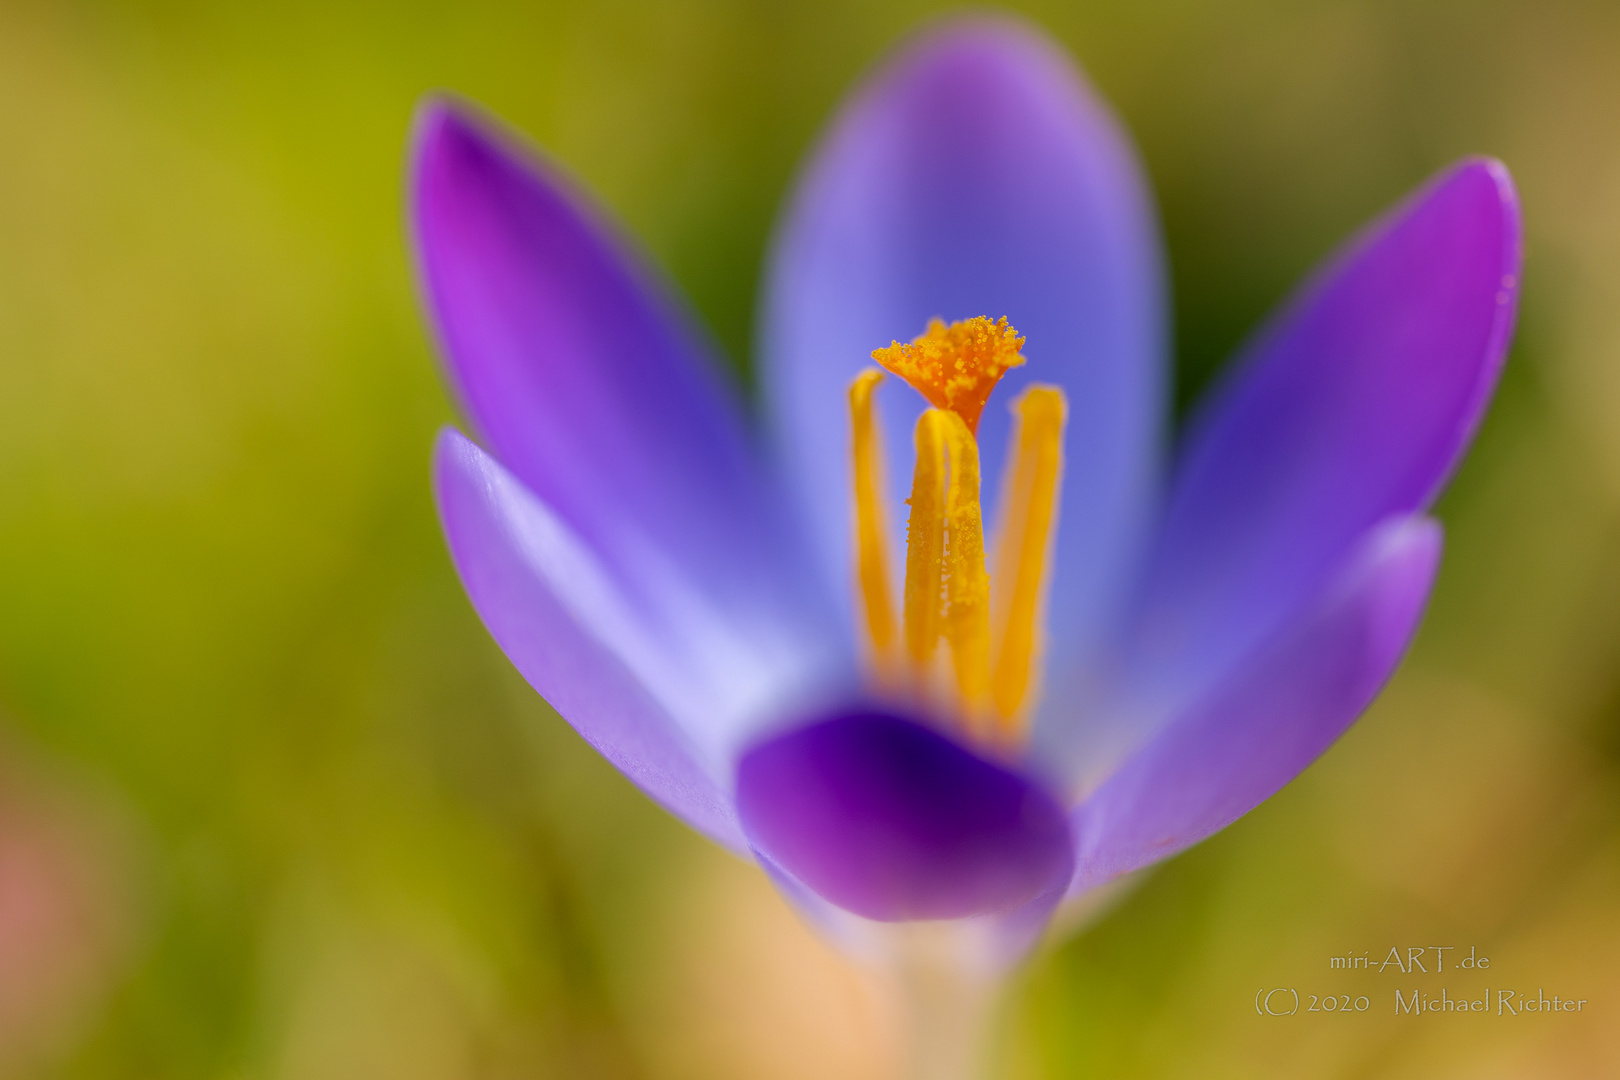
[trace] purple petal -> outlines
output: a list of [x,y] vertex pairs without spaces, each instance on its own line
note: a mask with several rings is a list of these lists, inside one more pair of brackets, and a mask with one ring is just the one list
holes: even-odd
[[1217,676],[1298,609],[1373,523],[1427,508],[1460,458],[1491,396],[1512,333],[1520,259],[1520,231],[1516,198],[1506,169],[1494,161],[1472,159],[1444,173],[1373,226],[1311,282],[1261,334],[1192,426],[1146,577],[1145,595],[1130,637],[1138,678],[1191,693]]
[[[929,939],[930,958],[960,970],[990,974],[1008,972],[1038,944],[1059,904],[1065,899],[1068,871],[1055,877],[1049,889],[1021,906],[989,916],[977,915],[946,921],[935,921]],[[825,937],[846,952],[876,966],[884,966],[906,956],[917,944],[905,921],[874,921],[827,901],[756,846],[752,854],[780,893]]]
[[555,172],[447,104],[428,105],[420,117],[412,167],[411,213],[423,287],[457,394],[491,451],[638,599],[681,588],[724,611],[733,624],[768,627],[767,635],[808,641],[811,654],[844,647],[846,631],[838,622],[761,463],[746,438],[739,411],[717,380],[707,353],[637,260]]
[[860,916],[881,921],[952,918],[1013,911],[1063,889],[1072,871],[1072,849],[1064,811],[1051,795],[1018,774],[979,757],[926,726],[880,711],[858,711],[801,727],[761,744],[742,758],[737,775],[737,804],[747,835],[769,860],[825,899]]
[[[607,572],[569,529],[501,466],[458,433],[446,429],[435,450],[435,489],[440,515],[454,561],[470,599],[492,635],[531,685],[598,751],[653,798],[703,832],[734,848],[746,851],[731,804],[701,749],[686,738],[678,715],[718,702],[722,694],[705,686],[703,667],[725,667],[736,657],[692,658],[682,650],[690,641],[650,629]],[[751,671],[734,662],[739,678]]]
[[1076,892],[1174,854],[1223,828],[1272,795],[1322,753],[1370,703],[1398,663],[1422,613],[1439,559],[1440,527],[1428,518],[1405,518],[1377,528],[1364,541],[1349,567],[1304,615],[1146,745],[1074,812],[1077,841]]
[[[981,430],[987,505],[993,505],[1009,424],[1007,404],[1032,380],[1063,385],[1072,408],[1049,619],[1055,660],[1096,630],[1130,556],[1155,474],[1163,411],[1165,318],[1159,242],[1147,188],[1127,139],[1065,55],[1038,32],[1005,20],[976,18],[946,23],[912,43],[885,65],[847,105],[811,164],[780,227],[767,281],[764,384],[788,467],[802,493],[830,579],[843,590],[851,579],[848,384],[877,347],[918,335],[930,317],[1006,316],[1027,339],[1028,364],[1010,373],[985,412]],[[897,550],[904,492],[909,488],[912,424],[923,402],[915,392],[892,379],[878,393],[886,425]]]

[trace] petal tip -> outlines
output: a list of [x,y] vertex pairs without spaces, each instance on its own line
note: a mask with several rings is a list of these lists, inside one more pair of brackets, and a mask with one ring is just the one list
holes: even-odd
[[1008,13],[977,12],[942,17],[928,24],[902,43],[893,59],[882,67],[913,79],[933,75],[1004,82],[1059,73],[1068,78],[1076,77],[1076,66],[1055,39],[1037,24]]
[[515,190],[550,192],[553,197],[578,202],[569,184],[533,144],[477,104],[447,93],[432,93],[420,100],[413,118],[408,170],[410,212],[419,247],[425,230],[433,219],[457,218],[470,204],[500,205],[508,201],[507,194]]
[[1520,258],[1521,207],[1516,185],[1510,170],[1500,159],[1485,155],[1475,155],[1462,159],[1440,175],[1432,189],[1436,192],[1456,192],[1459,197],[1478,199],[1481,215],[1495,215],[1505,241],[1503,248],[1504,274],[1516,277]]
[[449,94],[435,93],[424,97],[417,107],[412,122],[410,173],[413,185],[413,201],[420,202],[432,181],[452,177],[457,173],[503,154],[492,122],[479,116],[477,108]]
[[441,521],[448,526],[450,519],[448,513],[450,502],[457,491],[472,477],[480,473],[487,458],[479,447],[463,433],[451,425],[444,425],[436,434],[432,448],[430,469],[433,496]]
[[452,95],[442,92],[430,92],[422,97],[417,103],[413,113],[411,125],[413,146],[419,147],[435,138],[445,125],[457,122],[456,114],[458,107],[456,100]]
[[436,475],[444,469],[472,459],[472,455],[477,452],[476,446],[469,438],[453,425],[445,424],[439,429],[434,438],[432,453],[433,467]]
[[1517,319],[1518,300],[1522,279],[1523,240],[1520,199],[1510,171],[1502,161],[1490,156],[1476,155],[1459,161],[1436,185],[1438,189],[1450,191],[1466,188],[1457,197],[1472,200],[1480,230],[1493,231],[1500,244],[1491,332],[1482,365],[1482,377],[1476,412],[1468,429],[1471,434],[1479,422],[1494,390],[1497,378],[1510,350]]
[[417,104],[412,118],[409,142],[409,170],[413,180],[419,179],[428,168],[451,152],[455,141],[470,138],[472,131],[472,123],[463,105],[449,94],[433,93],[423,97]]
[[1517,207],[1518,200],[1515,183],[1508,167],[1500,159],[1487,155],[1472,155],[1462,159],[1454,168],[1455,173],[1470,173],[1484,177],[1491,182],[1504,206]]
[[447,215],[454,216],[456,206],[464,199],[468,174],[477,169],[479,159],[490,157],[490,142],[468,106],[449,95],[437,93],[424,97],[418,104],[412,120],[407,163],[407,219],[423,295],[431,297],[431,289],[426,287],[431,268],[435,224],[441,227]]

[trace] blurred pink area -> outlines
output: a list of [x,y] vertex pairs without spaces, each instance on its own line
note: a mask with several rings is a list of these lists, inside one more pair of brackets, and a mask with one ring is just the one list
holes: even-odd
[[106,994],[120,958],[127,950],[131,917],[127,846],[119,842],[117,815],[99,801],[37,766],[8,742],[0,744],[0,1077],[29,1069],[62,1048],[83,1025]]

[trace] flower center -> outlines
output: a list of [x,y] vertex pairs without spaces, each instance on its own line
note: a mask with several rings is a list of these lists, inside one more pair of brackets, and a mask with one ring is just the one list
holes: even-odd
[[[933,405],[920,416],[915,431],[917,456],[911,495],[901,625],[897,632],[889,575],[878,422],[871,396],[884,373],[869,367],[850,386],[858,586],[871,665],[880,684],[908,689],[977,737],[1006,747],[1023,741],[1036,685],[1040,614],[1055,520],[1067,401],[1058,387],[1032,384],[1011,406],[1015,416],[996,531],[993,578],[987,573],[976,427],[988,397],[1006,371],[1023,363],[1021,339],[1006,321],[981,317],[947,325],[935,319],[915,341],[873,351],[872,358],[918,390]],[[950,673],[941,670],[940,641],[949,645]]]

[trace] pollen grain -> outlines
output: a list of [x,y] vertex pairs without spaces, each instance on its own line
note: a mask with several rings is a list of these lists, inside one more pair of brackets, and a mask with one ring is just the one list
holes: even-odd
[[931,320],[925,332],[906,345],[896,341],[873,352],[872,359],[913,386],[935,407],[955,413],[965,422],[970,433],[975,431],[989,395],[1007,370],[1025,363],[1021,353],[1024,341],[1003,317],[993,322],[984,316],[947,324],[942,319]]

